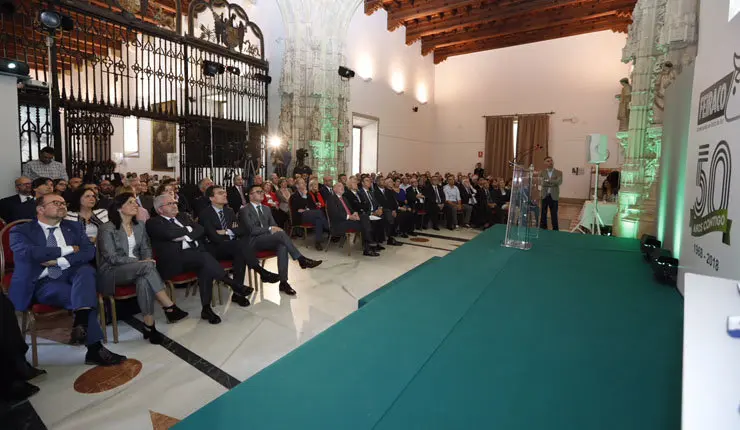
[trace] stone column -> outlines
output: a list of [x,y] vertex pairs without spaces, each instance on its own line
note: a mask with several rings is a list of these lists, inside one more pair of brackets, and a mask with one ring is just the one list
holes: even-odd
[[[306,163],[320,176],[327,174],[335,177],[346,170],[345,149],[350,143],[350,116],[348,112],[349,84],[338,75],[338,68],[345,65],[345,41],[347,30],[354,13],[361,4],[361,0],[277,0],[286,29],[284,61],[280,85],[281,99],[279,129],[283,140],[287,142],[295,160],[295,151],[304,147],[310,152]],[[288,166],[290,175],[293,166]]]
[[656,185],[660,167],[662,128],[662,93],[684,66],[692,62],[695,57],[696,35],[696,0],[639,0],[634,10],[627,43],[623,51],[623,62],[634,62],[632,78],[632,96],[629,119],[629,131],[616,133],[625,151],[625,161],[622,168],[619,198],[619,211],[615,220],[614,233],[623,237],[639,237],[644,233],[655,234],[657,225],[656,214]]

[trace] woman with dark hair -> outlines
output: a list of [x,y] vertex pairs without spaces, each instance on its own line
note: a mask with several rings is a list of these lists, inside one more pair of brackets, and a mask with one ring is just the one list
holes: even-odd
[[54,193],[61,196],[64,194],[67,189],[67,182],[64,178],[61,178],[53,180],[53,193]]
[[90,238],[91,242],[95,243],[98,233],[99,228],[108,221],[108,213],[106,209],[94,209],[98,202],[96,194],[94,190],[80,186],[72,192],[72,198],[68,205],[68,212],[65,219],[69,221],[80,222],[85,230],[87,236]]
[[173,323],[185,318],[188,313],[178,308],[166,294],[164,283],[156,269],[156,264],[152,257],[152,252],[144,224],[137,222],[136,218],[139,208],[134,193],[121,193],[115,197],[110,208],[110,221],[100,228],[98,243],[98,289],[106,296],[114,295],[116,285],[136,284],[137,298],[142,313],[145,326],[144,339],[149,339],[152,344],[160,344],[165,337],[155,329],[154,310],[155,300],[161,304],[168,322]]

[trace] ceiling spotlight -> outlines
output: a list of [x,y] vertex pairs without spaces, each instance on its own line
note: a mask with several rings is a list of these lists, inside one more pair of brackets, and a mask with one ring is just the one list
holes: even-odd
[[263,82],[269,85],[272,81],[272,77],[271,76],[260,73],[256,73],[252,76],[257,80]]
[[348,79],[355,77],[355,72],[352,70],[348,68],[343,66],[339,66],[338,70],[338,74],[343,78]]
[[204,60],[202,64],[202,70],[204,75],[208,77],[213,77],[224,73],[225,69],[223,65],[209,60]]
[[236,67],[232,66],[227,66],[225,70],[232,74],[238,76],[240,75],[240,69]]

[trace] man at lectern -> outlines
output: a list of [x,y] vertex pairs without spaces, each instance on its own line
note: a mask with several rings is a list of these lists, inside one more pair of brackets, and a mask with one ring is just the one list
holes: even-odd
[[558,220],[558,210],[559,188],[563,181],[563,172],[554,168],[554,162],[552,157],[548,156],[544,160],[547,168],[540,173],[542,186],[542,200],[541,204],[542,208],[542,212],[540,222],[540,228],[547,229],[547,212],[549,207],[552,220],[552,227],[554,231],[559,231]]

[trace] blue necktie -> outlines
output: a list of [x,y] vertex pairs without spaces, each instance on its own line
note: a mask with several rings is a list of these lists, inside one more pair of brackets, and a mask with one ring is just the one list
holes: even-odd
[[228,230],[224,212],[222,211],[224,210],[219,210],[218,213],[221,226],[223,230]]
[[[57,241],[54,235],[54,233],[57,227],[50,227],[48,230],[48,234],[46,243],[48,247],[58,247]],[[48,272],[48,276],[52,279],[59,279],[62,275],[62,269],[57,266],[51,266],[47,268]]]

